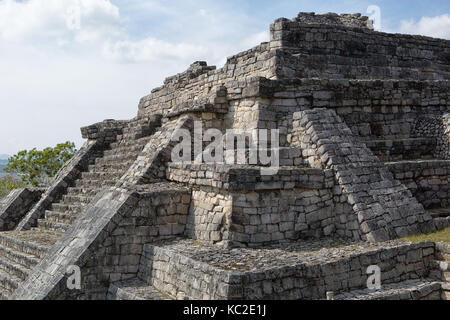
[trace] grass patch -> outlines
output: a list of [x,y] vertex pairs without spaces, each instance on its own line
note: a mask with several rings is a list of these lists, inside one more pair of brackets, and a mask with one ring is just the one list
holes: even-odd
[[401,239],[399,240],[414,242],[432,241],[433,242],[443,242],[450,243],[450,226],[449,228],[443,229],[443,230],[428,234],[416,235],[409,236]]

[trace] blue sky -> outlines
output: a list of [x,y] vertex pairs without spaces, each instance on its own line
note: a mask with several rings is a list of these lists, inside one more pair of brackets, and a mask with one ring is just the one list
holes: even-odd
[[66,140],[75,141],[79,147],[82,142],[78,127],[111,118],[127,119],[136,115],[139,99],[161,84],[164,78],[185,70],[190,63],[196,60],[206,60],[211,65],[222,66],[227,56],[240,52],[268,39],[269,24],[279,17],[292,18],[300,11],[349,13],[360,12],[367,15],[367,8],[372,5],[379,6],[381,15],[381,31],[420,34],[450,39],[450,1],[437,0],[423,1],[304,1],[232,0],[224,1],[196,0],[0,0],[0,153],[12,154],[20,150],[55,145]]

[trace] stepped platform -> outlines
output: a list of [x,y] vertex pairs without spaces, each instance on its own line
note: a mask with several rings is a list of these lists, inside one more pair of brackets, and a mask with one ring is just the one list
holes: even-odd
[[424,243],[414,244],[399,242],[382,243],[375,245],[364,242],[360,243],[350,242],[340,239],[332,238],[319,241],[301,241],[257,248],[223,248],[191,240],[177,240],[145,246],[145,254],[140,267],[139,278],[173,298],[185,299],[325,299],[327,291],[344,292],[366,287],[366,268],[375,262],[382,268],[382,284],[395,283],[408,280],[424,278],[427,274],[427,267],[431,262],[434,250],[432,243]]

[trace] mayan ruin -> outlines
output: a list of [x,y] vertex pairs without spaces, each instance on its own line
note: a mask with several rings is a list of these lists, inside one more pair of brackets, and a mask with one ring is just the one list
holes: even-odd
[[[422,36],[375,32],[371,19],[360,14],[318,14],[301,12],[294,19],[280,18],[270,25],[270,41],[229,57],[221,69],[201,61],[193,62],[186,71],[167,78],[162,86],[140,99],[136,117],[130,120],[106,120],[80,129],[86,143],[58,173],[48,188],[28,188],[15,190],[0,202],[0,300],[389,300],[450,300],[450,245],[436,242],[407,242],[400,238],[442,230],[450,226],[450,41]],[[370,289],[367,282],[372,272],[380,274],[381,285]],[[81,272],[80,285],[71,287],[71,274]]]

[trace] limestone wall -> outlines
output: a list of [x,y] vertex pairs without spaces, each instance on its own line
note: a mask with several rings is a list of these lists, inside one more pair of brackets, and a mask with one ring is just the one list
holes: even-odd
[[186,234],[189,238],[212,242],[218,242],[229,239],[230,220],[232,215],[232,204],[233,202],[231,194],[215,192],[212,190],[204,190],[194,189],[192,192],[192,198],[187,219]]
[[233,202],[229,236],[229,241],[255,246],[282,241],[297,240],[303,238],[318,238],[335,234],[335,218],[331,192],[326,189],[313,190],[299,189],[285,190],[235,193],[232,194]]
[[194,188],[188,218],[187,235],[195,239],[213,242],[239,243],[251,246],[263,244],[309,237],[320,237],[333,234],[336,230],[336,219],[333,203],[331,172],[326,172],[316,169],[280,169],[277,174],[270,176],[261,175],[260,169],[243,166],[237,166],[217,165],[213,166],[203,165],[170,163],[167,175],[170,180],[185,183]]
[[305,23],[304,19],[289,19],[280,18],[271,27],[271,50],[278,49],[276,74],[278,78],[305,78],[318,77],[322,78],[399,79],[415,79],[419,80],[434,79],[450,79],[450,41],[419,36],[381,33],[372,31],[368,28],[353,27],[336,24]]
[[388,164],[388,167],[393,174],[395,178],[402,182],[412,193],[415,198],[426,208],[444,208],[449,206],[450,192],[450,161],[409,161],[411,162],[392,163]]
[[265,270],[238,270],[228,271],[194,259],[178,251],[171,249],[170,245],[145,245],[145,251],[141,265],[140,277],[152,284],[156,288],[175,298],[202,299],[212,300],[229,299],[257,300],[261,299],[276,300],[280,299],[287,300],[303,299],[308,300],[326,298],[326,292],[331,291],[337,293],[366,288],[367,284],[367,277],[366,270],[371,265],[378,265],[381,269],[382,284],[386,285],[391,283],[424,277],[428,275],[435,252],[433,243],[422,243],[410,245],[389,246],[381,249],[370,249],[363,253],[358,252],[346,258],[335,261],[308,263],[301,263],[289,266],[276,267]]
[[[263,113],[261,111],[259,122],[262,127],[276,127],[280,129],[280,146],[289,145],[292,131],[292,114],[299,111],[315,108],[327,108],[334,109],[339,116],[343,118],[353,133],[367,140],[384,139],[401,139],[419,137],[424,137],[425,129],[420,128],[425,118],[435,117],[437,119],[450,111],[450,81],[408,81],[386,80],[329,80],[307,79],[283,80],[267,80],[261,79],[259,83],[260,89],[269,99]],[[426,137],[442,138],[440,125],[430,125]]]
[[215,88],[221,86],[230,81],[243,81],[247,77],[256,76],[273,77],[273,67],[274,63],[273,58],[269,51],[269,46],[266,42],[249,50],[228,58],[224,67],[216,70],[215,67],[208,67],[205,62],[195,62],[188,70],[173,77],[167,78],[162,86],[153,90],[151,94],[142,98],[139,104],[139,114],[148,114],[155,113],[166,114],[170,109],[183,102],[196,99],[208,95]]
[[431,134],[429,138],[412,138],[397,140],[389,140],[383,139],[367,141],[366,142],[367,147],[382,161],[396,161],[420,159],[431,159],[438,158],[445,159],[448,155],[437,151],[437,142],[438,138],[433,135],[439,133],[436,131]]
[[17,226],[20,221],[26,214],[39,200],[41,196],[45,191],[44,189],[32,188],[34,189],[25,188],[11,191],[10,194],[0,200],[0,230],[3,231],[13,230]]

